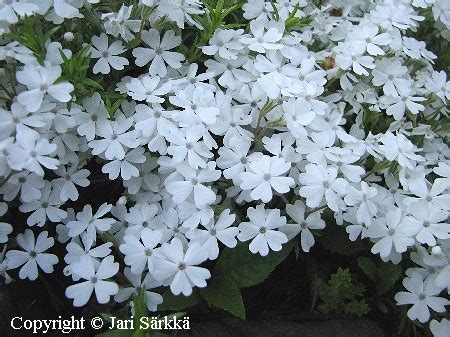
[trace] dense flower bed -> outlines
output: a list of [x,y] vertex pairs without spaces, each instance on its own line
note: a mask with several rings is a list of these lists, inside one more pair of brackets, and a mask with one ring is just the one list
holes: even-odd
[[[222,251],[246,242],[251,253],[266,256],[296,240],[305,253],[313,249],[316,234],[327,226],[344,226],[350,240],[370,238],[372,253],[395,264],[406,258],[412,261],[395,299],[399,306],[407,305],[409,319],[428,323],[435,336],[448,336],[450,322],[444,318],[450,290],[450,191],[449,109],[450,83],[447,78],[450,31],[450,2],[446,0],[307,1],[303,0],[251,1],[144,0],[127,2],[91,0],[0,0],[1,68],[0,149],[0,215],[5,216],[17,209],[26,215],[26,222],[0,223],[0,243],[4,244],[0,272],[7,284],[13,276],[34,281],[40,273],[53,273],[56,264],[64,264],[64,275],[73,281],[66,291],[74,306],[85,306],[92,297],[99,303],[130,301],[144,287],[148,310],[155,311],[162,302],[161,289],[168,286],[174,295],[190,296],[194,288],[207,287],[211,274],[204,262],[217,259]],[[100,208],[85,203],[78,193],[95,182],[89,168],[100,166],[105,178],[123,183],[123,192],[116,204],[101,203],[108,190],[97,189]],[[66,254],[60,257],[51,252],[56,241],[65,246]],[[332,210],[335,222],[324,218],[324,210]]]

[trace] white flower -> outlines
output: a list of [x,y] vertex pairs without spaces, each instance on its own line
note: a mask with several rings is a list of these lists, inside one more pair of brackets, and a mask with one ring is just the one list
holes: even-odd
[[19,210],[26,213],[34,211],[27,219],[27,223],[30,227],[36,225],[40,227],[44,226],[46,222],[47,218],[52,222],[59,222],[67,217],[67,212],[59,208],[62,203],[59,197],[59,191],[52,188],[50,182],[46,182],[41,191],[42,192],[40,200],[34,200],[30,202],[21,204],[19,207]]
[[277,229],[286,225],[286,219],[284,216],[280,216],[280,209],[275,209],[265,210],[264,205],[260,204],[254,208],[247,208],[247,215],[250,221],[251,222],[242,222],[238,228],[240,232],[237,237],[241,241],[247,241],[252,239],[248,249],[254,254],[258,253],[262,256],[266,256],[269,252],[269,247],[274,251],[279,251],[282,249],[282,245],[288,241],[287,235]]
[[0,193],[2,193],[5,201],[12,201],[18,194],[20,191],[20,197],[22,201],[26,202],[30,202],[37,199],[40,199],[42,194],[41,190],[45,183],[43,177],[37,175],[37,174],[25,171],[17,173],[11,175],[3,186],[0,186]]
[[13,269],[22,266],[19,272],[19,277],[22,279],[28,278],[32,281],[38,277],[38,266],[46,273],[52,273],[54,269],[53,267],[58,261],[57,255],[47,253],[43,253],[54,245],[54,240],[52,237],[48,237],[48,231],[41,232],[35,240],[35,235],[30,229],[26,229],[24,233],[18,234],[16,238],[17,244],[26,251],[18,250],[11,250],[6,253],[7,263],[9,269]]
[[130,208],[129,213],[124,215],[124,219],[129,223],[129,227],[125,230],[127,235],[133,235],[139,237],[142,230],[146,228],[156,229],[156,224],[159,219],[155,217],[158,212],[158,206],[155,204],[150,204],[146,202],[141,202]]
[[154,266],[153,264],[155,260],[153,252],[155,248],[161,241],[163,234],[159,231],[150,230],[149,228],[144,228],[140,234],[140,239],[132,235],[124,235],[124,243],[120,246],[120,250],[125,256],[125,263],[131,267],[132,274],[141,274],[147,266],[150,271],[154,270]]
[[377,189],[368,185],[367,183],[363,181],[360,186],[361,190],[359,190],[349,185],[346,195],[344,199],[345,203],[350,206],[354,206],[358,209],[356,214],[358,222],[363,223],[370,225],[372,218],[376,216],[377,212],[377,206],[374,199],[377,194]]
[[444,70],[439,72],[434,71],[431,75],[432,76],[427,78],[426,89],[430,91],[440,98],[444,103],[450,99],[450,81],[447,81],[447,76]]
[[160,285],[159,282],[155,281],[151,275],[147,274],[143,280],[141,274],[133,274],[129,268],[124,268],[124,274],[130,282],[132,286],[124,288],[120,288],[118,292],[114,297],[114,300],[119,303],[128,300],[132,296],[139,293],[140,289],[145,289],[145,297],[146,303],[148,310],[153,312],[157,311],[157,306],[163,302],[163,297],[158,293],[149,291],[148,289],[154,288]]
[[372,82],[375,86],[379,86],[383,85],[383,90],[385,95],[389,95],[395,97],[399,96],[399,92],[408,92],[410,83],[405,77],[407,73],[408,69],[401,64],[400,60],[396,59],[384,59],[375,62],[375,68],[372,72],[373,77]]
[[174,238],[170,243],[164,243],[157,254],[157,260],[155,263],[155,269],[151,271],[154,276],[157,280],[169,280],[171,292],[175,295],[181,294],[188,296],[192,294],[192,289],[194,286],[202,288],[207,286],[206,280],[210,278],[211,274],[207,269],[197,266],[207,259],[206,252],[203,251],[199,243],[191,243],[185,252],[182,242],[178,238]]
[[449,336],[450,326],[450,321],[443,317],[439,323],[437,320],[432,320],[430,323],[430,329],[433,334],[434,337],[447,337]]
[[49,156],[54,153],[56,149],[56,144],[50,144],[46,138],[42,138],[38,139],[37,137],[24,134],[20,134],[16,136],[16,144],[11,150],[8,157],[8,162],[12,169],[19,170],[26,169],[40,176],[44,176],[44,171],[42,167],[55,170],[60,162],[56,159]]
[[116,56],[125,52],[121,41],[117,41],[113,42],[109,47],[108,44],[108,38],[106,34],[103,33],[99,36],[92,36],[92,43],[94,47],[90,48],[91,54],[91,58],[99,58],[93,68],[93,73],[96,74],[98,73],[107,74],[110,72],[110,67],[117,70],[123,70],[125,65],[129,65],[129,61],[125,57]]
[[25,2],[16,0],[4,0],[0,5],[0,20],[5,21],[11,24],[18,23],[19,19],[25,16],[30,16],[39,10],[38,6],[32,3]]
[[[67,253],[64,258],[64,260],[69,266],[72,265],[80,260],[82,256],[87,256],[91,257],[95,262],[97,258],[103,258],[111,254],[112,242],[107,242],[101,245],[95,246],[95,241],[89,240],[88,236],[83,232],[79,237],[75,237],[72,241],[68,243],[66,247]],[[75,277],[77,275],[71,274]]]
[[363,54],[365,51],[366,46],[362,43],[358,41],[353,41],[349,42],[340,42],[336,48],[337,52],[338,52],[335,58],[337,64],[341,69],[346,70],[351,67],[356,74],[361,75],[368,76],[369,74],[366,69],[373,69],[377,66],[373,62],[375,58]]
[[184,29],[184,23],[187,22],[191,25],[195,25],[197,28],[201,27],[192,17],[192,15],[199,15],[204,13],[201,2],[197,0],[169,0],[160,2],[158,8],[158,12],[161,12],[162,16],[167,16],[171,20],[175,22],[179,28]]
[[97,134],[104,139],[90,141],[88,145],[92,148],[92,153],[96,155],[103,153],[107,159],[111,160],[116,159],[121,160],[125,158],[125,151],[124,146],[130,148],[135,148],[139,146],[138,136],[138,132],[134,130],[129,130],[133,124],[133,120],[120,114],[113,122],[105,119],[98,121],[97,126]]
[[187,233],[187,237],[195,242],[201,243],[202,247],[208,254],[208,259],[213,260],[217,259],[219,252],[219,247],[218,243],[219,241],[229,248],[234,248],[237,244],[236,236],[238,235],[239,231],[237,227],[231,226],[234,222],[236,217],[234,214],[230,214],[230,210],[226,208],[220,215],[215,224],[213,220],[204,225],[205,229],[195,229]]
[[354,28],[349,34],[348,38],[351,40],[355,40],[363,42],[368,53],[373,56],[383,55],[386,53],[378,46],[385,46],[391,43],[392,39],[388,33],[383,33],[379,34],[379,28],[375,25],[368,23],[364,22]]
[[209,45],[202,47],[202,52],[207,55],[214,56],[212,55],[217,55],[225,59],[229,59],[234,60],[238,58],[238,54],[244,47],[239,41],[238,39],[244,31],[241,29],[237,30],[227,29],[217,29],[212,36],[209,41]]
[[396,160],[401,166],[412,170],[416,161],[423,161],[424,159],[419,155],[415,154],[418,150],[411,141],[406,138],[403,134],[399,134],[395,135],[391,133],[385,133],[380,139],[383,145],[378,146],[387,159],[391,161]]
[[250,28],[252,35],[244,35],[239,38],[239,41],[247,45],[250,50],[255,51],[259,53],[264,53],[268,50],[275,50],[280,49],[284,46],[279,43],[283,35],[277,27],[272,27],[265,31],[264,20],[252,20],[250,23]]
[[409,232],[413,234],[420,243],[426,244],[429,246],[435,246],[437,243],[436,238],[444,240],[450,239],[450,224],[444,222],[448,216],[448,212],[435,205],[429,203],[425,201],[421,201],[409,207],[409,212],[417,221],[415,228],[410,228]]
[[182,112],[174,116],[174,119],[178,121],[181,126],[188,126],[194,124],[204,123],[208,125],[214,124],[216,121],[216,117],[220,114],[220,110],[217,106],[213,91],[199,86],[197,87],[192,86],[175,93],[175,96],[170,96],[169,101],[174,105],[184,109]]
[[402,210],[396,207],[394,207],[388,211],[385,218],[377,218],[369,228],[367,234],[370,238],[382,238],[374,244],[371,250],[373,254],[380,254],[380,258],[386,258],[391,254],[392,248],[398,253],[402,253],[406,251],[408,247],[413,245],[415,241],[412,237],[407,234],[408,226],[418,221],[410,217],[404,216]]
[[195,169],[206,167],[206,160],[212,158],[213,154],[207,147],[201,139],[205,131],[203,127],[193,126],[179,131],[176,129],[167,134],[166,138],[170,143],[167,149],[167,153],[172,156],[174,163],[181,163],[186,159],[190,166]]
[[329,167],[321,165],[309,164],[305,167],[306,172],[299,175],[299,183],[304,186],[300,186],[299,194],[306,198],[306,205],[309,207],[319,207],[325,197],[328,207],[334,211],[345,208],[344,203],[341,197],[345,194],[348,183],[344,178],[337,178],[337,169],[333,167]]
[[283,102],[282,106],[284,113],[284,118],[286,121],[288,129],[290,130],[294,137],[305,136],[306,134],[304,127],[310,124],[314,119],[316,115],[310,103],[302,98],[291,98],[287,101]]
[[108,174],[110,180],[114,180],[120,175],[124,181],[129,180],[133,177],[139,177],[140,173],[138,168],[136,166],[145,162],[146,158],[144,155],[144,148],[140,147],[129,151],[125,155],[125,157],[121,160],[117,159],[110,162],[106,164],[102,167],[102,172]]
[[85,305],[91,297],[93,291],[95,291],[95,295],[98,303],[103,304],[109,302],[111,296],[117,294],[119,289],[116,283],[109,281],[104,281],[115,275],[119,269],[119,263],[114,262],[114,257],[110,255],[106,257],[98,264],[94,264],[93,260],[87,256],[80,257],[80,261],[71,265],[72,272],[86,281],[72,285],[67,288],[65,293],[67,297],[74,300],[73,304],[76,308]]
[[111,210],[112,205],[108,205],[107,203],[102,204],[94,215],[92,213],[92,205],[85,205],[82,212],[78,212],[76,215],[76,220],[68,221],[67,226],[69,229],[69,236],[74,237],[81,234],[82,232],[86,231],[89,240],[96,238],[97,231],[106,231],[110,229],[115,220],[111,218],[100,218],[102,217]]
[[263,155],[251,161],[248,165],[248,171],[240,174],[241,183],[240,186],[243,190],[253,189],[250,195],[255,201],[259,199],[266,203],[272,199],[272,188],[279,193],[287,193],[295,183],[294,179],[290,177],[286,177],[280,176],[287,172],[290,168],[291,164],[282,158]]
[[393,116],[395,120],[401,120],[403,117],[406,109],[415,115],[420,114],[418,113],[425,110],[425,106],[416,102],[421,102],[426,100],[425,98],[421,97],[412,96],[411,89],[406,92],[400,91],[398,97],[387,96],[383,96],[379,99],[381,104],[386,107],[386,113]]
[[80,136],[85,136],[88,141],[92,141],[95,137],[97,129],[97,125],[104,122],[109,116],[102,99],[99,93],[94,93],[92,97],[86,98],[83,102],[83,106],[86,112],[80,112],[76,117],[78,125],[77,131]]
[[126,86],[129,95],[134,99],[140,101],[146,101],[149,103],[163,103],[165,99],[159,96],[163,96],[170,91],[170,86],[161,82],[159,76],[145,76],[140,79],[135,78],[131,79],[130,83],[127,83]]
[[75,201],[78,199],[79,194],[76,186],[87,187],[90,183],[87,178],[90,174],[90,171],[86,169],[77,170],[77,166],[75,165],[67,169],[63,166],[60,166],[56,172],[61,178],[57,178],[51,182],[60,190],[59,197],[62,202],[66,202],[68,199]]
[[435,287],[433,278],[429,278],[423,281],[421,275],[415,272],[411,277],[407,277],[403,279],[403,285],[409,292],[400,292],[395,295],[395,299],[398,305],[413,304],[413,306],[407,312],[408,317],[412,320],[417,320],[422,323],[424,323],[428,321],[430,317],[430,313],[429,308],[430,308],[437,312],[446,312],[445,306],[450,305],[450,301],[444,298],[437,297],[442,289]]
[[152,61],[149,68],[149,75],[157,75],[164,78],[167,74],[166,64],[175,69],[179,69],[185,58],[183,54],[182,54],[168,50],[175,48],[181,44],[181,36],[176,36],[173,30],[166,31],[161,41],[159,32],[155,29],[151,29],[148,31],[143,30],[141,33],[141,39],[152,48],[135,48],[132,53],[135,58],[136,56],[135,64],[141,67]]
[[290,204],[286,205],[286,213],[295,221],[294,225],[289,223],[279,228],[279,231],[285,233],[289,240],[295,237],[300,232],[301,246],[303,251],[309,252],[315,241],[314,237],[310,230],[311,229],[321,229],[325,228],[325,222],[321,218],[320,214],[316,212],[309,214],[305,219],[305,206],[302,201],[297,200],[293,205]]
[[54,83],[61,75],[61,67],[48,64],[44,66],[37,66],[30,64],[26,64],[22,70],[18,71],[16,75],[18,82],[27,86],[28,90],[20,93],[17,98],[19,102],[26,107],[28,111],[33,112],[37,111],[41,106],[45,95],[48,94],[56,100],[60,102],[67,102],[71,100],[71,96],[70,93],[74,90],[74,86],[68,82]]
[[0,222],[0,243],[6,243],[8,240],[8,235],[12,233],[13,229],[13,227],[9,224],[4,222]]
[[115,37],[120,35],[125,41],[129,41],[135,37],[131,32],[139,32],[141,24],[141,20],[130,20],[131,13],[134,6],[128,6],[122,5],[118,13],[110,13],[102,14],[102,20],[108,19],[104,24],[105,29],[107,33]]
[[166,189],[172,196],[173,201],[178,204],[184,201],[192,194],[196,205],[200,209],[205,207],[207,205],[213,203],[216,199],[216,195],[211,188],[204,185],[203,183],[213,182],[219,179],[221,175],[220,171],[215,169],[215,162],[209,162],[206,168],[202,169],[198,172],[185,163],[182,163],[177,166],[177,172],[179,173],[180,177],[174,181],[167,183]]

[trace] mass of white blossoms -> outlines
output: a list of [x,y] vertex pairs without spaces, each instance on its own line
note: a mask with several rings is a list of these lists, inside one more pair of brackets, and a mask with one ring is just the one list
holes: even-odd
[[[412,268],[407,269],[401,291],[394,296],[398,306],[406,305],[408,318],[424,323],[431,321],[430,330],[437,336],[449,336],[448,321],[439,317],[450,303],[450,180],[449,117],[450,83],[445,70],[435,71],[438,55],[428,50],[426,41],[419,40],[421,22],[427,20],[431,34],[450,42],[450,0],[332,0],[328,1],[282,0],[217,1],[224,7],[208,5],[211,1],[187,0],[143,0],[124,3],[94,0],[0,0],[0,187],[2,219],[19,210],[25,217],[0,223],[0,242],[4,248],[0,265],[0,274],[8,284],[13,268],[20,279],[36,280],[39,273],[52,273],[58,264],[73,282],[65,292],[75,306],[84,306],[91,298],[100,303],[128,301],[141,288],[147,290],[147,308],[154,312],[163,300],[160,289],[168,286],[173,294],[191,295],[194,287],[207,287],[211,274],[203,262],[217,259],[222,249],[231,249],[246,241],[251,252],[265,257],[298,236],[302,251],[309,252],[315,244],[314,234],[329,226],[342,226],[352,241],[367,237],[372,243],[371,253],[395,264],[410,258]],[[82,190],[98,183],[98,175],[124,187],[120,198],[112,205],[101,198],[111,192],[100,183],[95,191],[98,205],[85,204]],[[224,16],[237,8],[242,13],[238,24],[227,24]],[[52,250],[55,240],[66,247],[66,256],[56,256]],[[44,31],[26,35],[35,20],[46,25]],[[325,211],[335,215],[333,220],[325,219]]]

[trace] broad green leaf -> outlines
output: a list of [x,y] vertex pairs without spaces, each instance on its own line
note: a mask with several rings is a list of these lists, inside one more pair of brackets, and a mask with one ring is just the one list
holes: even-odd
[[277,265],[281,263],[289,254],[294,246],[298,244],[296,240],[292,240],[285,244],[281,252],[275,252],[271,251],[268,255],[263,257],[258,254],[254,254],[249,251],[248,244],[240,244],[236,247],[232,249],[224,249],[218,260],[213,273],[212,279],[217,278],[225,278],[233,280],[238,287],[248,287],[256,285],[262,282],[270,275]]
[[366,257],[362,257],[358,258],[358,265],[362,270],[370,279],[370,280],[375,281],[377,277],[377,269],[376,265],[370,258]]
[[181,310],[193,306],[197,304],[201,301],[201,298],[197,290],[198,289],[194,289],[192,295],[188,296],[180,295],[177,296],[172,294],[171,290],[167,290],[163,295],[163,303],[157,307],[160,311],[169,310]]
[[239,288],[233,280],[225,277],[221,277],[214,279],[209,283],[207,287],[200,290],[200,294],[205,298],[208,303],[218,308],[225,310],[234,315],[242,319],[245,319],[245,309],[241,293]]
[[382,263],[378,270],[378,277],[380,281],[378,284],[378,290],[383,293],[391,289],[399,279],[402,275],[402,269],[399,265],[395,265],[391,263]]
[[322,231],[323,235],[317,238],[318,243],[319,243],[326,249],[334,253],[345,255],[352,255],[362,251],[370,250],[370,246],[368,240],[361,240],[351,241],[348,237],[348,235],[343,227],[331,223]]

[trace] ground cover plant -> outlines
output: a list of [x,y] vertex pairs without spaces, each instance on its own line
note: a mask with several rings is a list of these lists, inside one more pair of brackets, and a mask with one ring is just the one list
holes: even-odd
[[450,169],[449,130],[450,1],[444,0],[316,0],[243,1],[221,0],[155,0],[125,1],[79,0],[0,0],[0,242],[3,248],[0,260],[0,273],[6,285],[16,280],[35,281],[50,275],[64,285],[65,301],[105,317],[132,314],[139,317],[179,312],[201,302],[241,318],[246,316],[242,293],[264,281],[284,259],[293,254],[309,261],[318,243],[328,251],[355,255],[353,270],[337,266],[326,276],[312,281],[313,307],[323,312],[365,316],[371,309],[386,313],[399,310],[415,334],[450,336],[450,323],[446,316],[450,290]]

